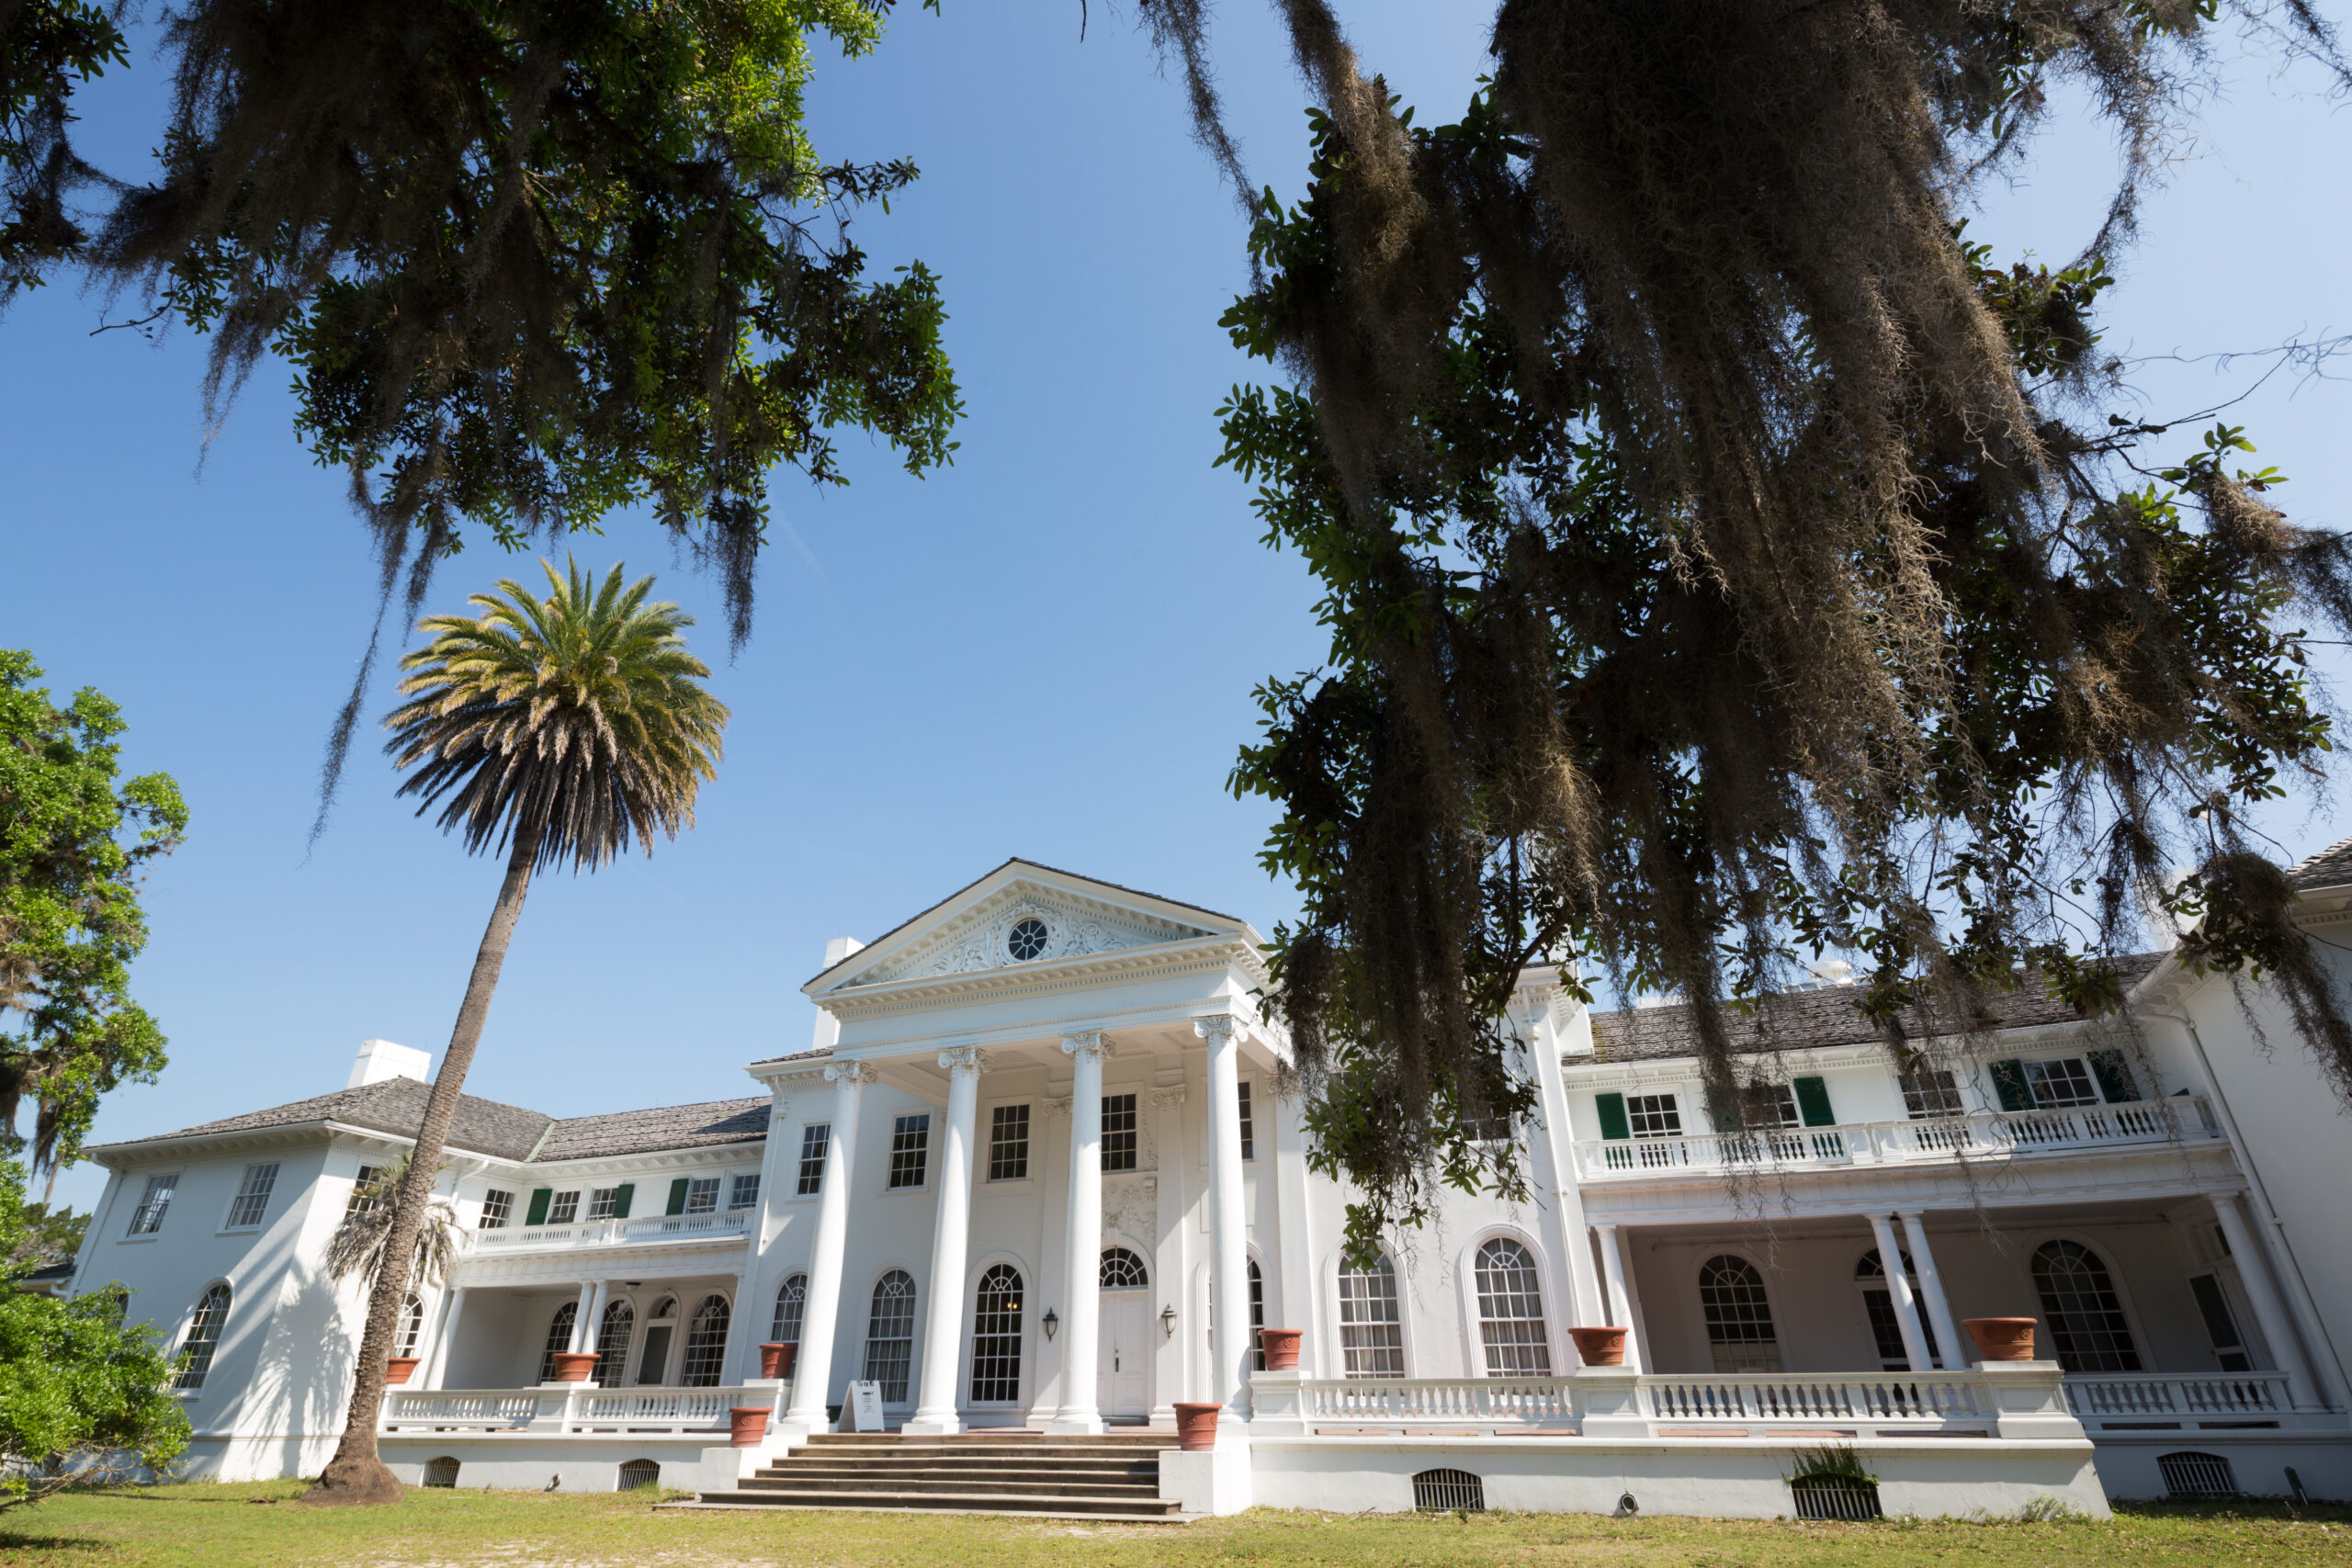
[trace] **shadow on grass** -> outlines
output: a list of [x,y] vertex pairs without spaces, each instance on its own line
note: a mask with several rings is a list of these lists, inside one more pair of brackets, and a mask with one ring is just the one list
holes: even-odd
[[2299,1503],[2282,1496],[2244,1496],[2197,1500],[2116,1500],[2111,1506],[2117,1515],[2137,1518],[2189,1522],[2220,1522],[2234,1520],[2291,1522],[2352,1522],[2352,1503],[2316,1501]]

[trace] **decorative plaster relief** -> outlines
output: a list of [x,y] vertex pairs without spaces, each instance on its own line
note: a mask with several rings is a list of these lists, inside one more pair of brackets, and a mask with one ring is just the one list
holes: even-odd
[[[911,947],[904,955],[877,966],[854,983],[859,986],[1012,967],[1023,963],[1042,963],[1210,935],[1204,929],[1136,913],[1096,908],[1053,890],[1023,885],[1007,890],[995,899]],[[1032,958],[1015,959],[1012,947],[1012,931],[1024,920],[1035,920],[1045,927],[1044,947]]]

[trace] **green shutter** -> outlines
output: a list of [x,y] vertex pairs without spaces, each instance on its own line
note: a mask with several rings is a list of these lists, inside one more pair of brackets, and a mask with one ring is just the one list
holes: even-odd
[[2089,1066],[2106,1100],[2111,1104],[2137,1101],[2141,1097],[2129,1068],[2124,1054],[2119,1049],[2091,1051],[2087,1055]]
[[624,1183],[617,1187],[611,1216],[617,1219],[629,1218],[634,1188],[632,1184]]
[[682,1177],[674,1179],[671,1185],[666,1213],[670,1215],[679,1215],[684,1213],[690,1179]]
[[525,1224],[530,1227],[545,1224],[552,1195],[552,1188],[540,1188],[533,1190],[530,1197]]
[[2033,1109],[2033,1100],[2020,1060],[2006,1059],[1991,1063],[1990,1069],[1999,1106],[2005,1112]]
[[1611,1140],[1623,1140],[1630,1137],[1630,1126],[1626,1111],[1624,1096],[1621,1093],[1599,1093],[1596,1100],[1602,1137]]
[[1809,1127],[1835,1125],[1836,1122],[1824,1078],[1820,1077],[1798,1077],[1793,1081],[1793,1089],[1804,1124]]

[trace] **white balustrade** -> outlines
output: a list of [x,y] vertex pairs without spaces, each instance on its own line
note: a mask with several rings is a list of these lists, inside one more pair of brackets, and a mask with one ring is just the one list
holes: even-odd
[[[1802,1427],[1829,1422],[1861,1424],[1880,1431],[1984,1430],[1999,1415],[1998,1400],[1977,1374],[1962,1372],[1915,1378],[1894,1374],[1637,1376],[1634,1409],[1657,1427],[1747,1428],[1762,1437],[1777,1423]],[[1501,1434],[1577,1434],[1584,1416],[1577,1379],[1297,1379],[1297,1417],[1307,1432],[1324,1436],[1363,1434],[1439,1435],[1484,1429]]]
[[782,1384],[602,1389],[581,1384],[519,1390],[430,1391],[388,1389],[381,1424],[385,1431],[524,1430],[586,1436],[605,1433],[718,1432],[728,1430],[733,1407],[775,1407]]
[[1939,1425],[1956,1420],[1986,1419],[1994,1413],[1990,1402],[1980,1399],[1977,1384],[1966,1376],[1736,1374],[1698,1377],[1656,1376],[1642,1379],[1642,1410],[1656,1420],[1679,1422],[1866,1421],[1877,1424]]
[[1346,1380],[1301,1380],[1302,1415],[1308,1422],[1356,1423],[1367,1426],[1521,1426],[1556,1424],[1566,1427],[1576,1419],[1570,1383],[1562,1379],[1487,1379],[1445,1380],[1366,1379]]
[[2070,1410],[2081,1419],[2160,1416],[2217,1416],[2273,1415],[2292,1409],[2286,1373],[2278,1371],[2253,1371],[2235,1373],[2181,1375],[2157,1374],[2068,1375],[2064,1382]]
[[1973,1114],[1957,1117],[1845,1123],[1831,1126],[1646,1138],[1579,1141],[1575,1146],[1576,1164],[1584,1179],[1604,1180],[1679,1176],[1766,1168],[1781,1171],[1916,1161],[2000,1158],[2109,1147],[2219,1139],[2221,1131],[2202,1097],[2177,1096],[2163,1100],[2066,1109]]
[[502,1252],[603,1246],[639,1246],[666,1242],[725,1244],[749,1240],[755,1209],[670,1215],[657,1215],[547,1225],[478,1229],[466,1233],[469,1248]]
[[564,1400],[562,1392],[550,1390],[427,1391],[393,1388],[386,1391],[383,1422],[384,1429],[422,1428],[436,1430],[468,1428],[487,1430],[524,1428],[539,1416],[544,1406],[551,1410]]

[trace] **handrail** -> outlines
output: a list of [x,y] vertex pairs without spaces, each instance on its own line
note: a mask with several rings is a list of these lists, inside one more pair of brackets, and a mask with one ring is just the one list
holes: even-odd
[[418,1430],[530,1431],[571,1435],[619,1429],[632,1433],[718,1431],[728,1429],[733,1407],[780,1407],[783,1383],[749,1385],[603,1388],[582,1384],[498,1390],[387,1390],[381,1423],[384,1431]]
[[1659,1375],[1642,1378],[1640,1385],[1644,1414],[1675,1421],[1868,1420],[1877,1423],[1939,1424],[1957,1419],[1982,1419],[1992,1414],[1989,1403],[1980,1400],[1978,1382],[1964,1374],[1918,1376],[1882,1374],[1750,1374],[1692,1376]]
[[1579,1140],[1572,1146],[1578,1175],[1586,1180],[1608,1180],[1759,1168],[1801,1169],[1963,1158],[1997,1158],[2122,1145],[2217,1140],[2222,1135],[2203,1096],[2177,1096],[2170,1099],[2051,1110],[1973,1113],[1962,1116],[1839,1123],[1832,1125],[1648,1138]]
[[2070,1410],[2079,1417],[2204,1415],[2276,1414],[2292,1410],[2287,1374],[2280,1371],[2204,1374],[2069,1374],[2064,1383]]
[[468,1247],[509,1252],[529,1249],[616,1245],[642,1245],[650,1242],[673,1241],[707,1244],[750,1238],[755,1209],[673,1215],[655,1215],[515,1227],[474,1228],[464,1233]]
[[1408,1422],[1418,1425],[1570,1424],[1576,1416],[1571,1382],[1558,1378],[1417,1379],[1304,1379],[1299,1385],[1305,1419],[1393,1425]]

